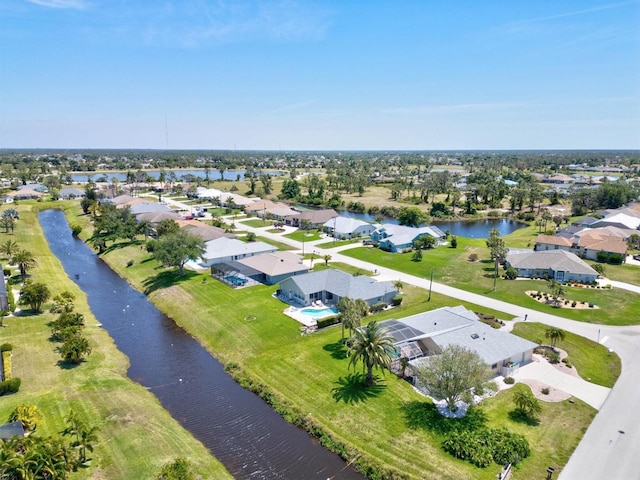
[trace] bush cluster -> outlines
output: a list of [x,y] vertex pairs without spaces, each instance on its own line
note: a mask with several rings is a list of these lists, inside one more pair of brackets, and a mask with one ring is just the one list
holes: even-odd
[[317,320],[317,326],[319,329],[340,323],[340,316],[338,315],[334,315],[336,316],[331,316],[322,318]]
[[442,444],[443,449],[455,457],[469,462],[479,467],[487,467],[493,462],[502,465],[513,462],[517,459],[523,459],[530,455],[529,443],[524,436],[503,429],[480,428],[472,431],[453,432]]
[[504,383],[510,385],[515,383],[515,379],[512,377],[505,377],[504,379]]
[[401,305],[403,298],[403,296],[401,295],[397,295],[392,298],[392,304],[394,307],[399,306]]
[[21,382],[20,378],[16,377],[0,382],[0,396],[10,393],[14,393],[18,392]]

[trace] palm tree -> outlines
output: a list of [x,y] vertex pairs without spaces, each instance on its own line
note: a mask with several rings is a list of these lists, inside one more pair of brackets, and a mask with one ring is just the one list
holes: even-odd
[[16,241],[12,240],[7,240],[6,242],[0,245],[0,253],[5,254],[9,262],[11,262],[13,254],[18,251],[19,245]]
[[540,403],[536,397],[528,390],[518,390],[514,393],[513,400],[518,411],[519,411],[525,416],[531,418],[535,418],[541,413],[542,409]]
[[348,297],[343,297],[337,302],[337,307],[341,314],[342,334],[342,342],[344,342],[344,331],[345,327],[349,329],[349,335],[351,336],[353,329],[360,327],[362,317],[366,315],[366,311],[363,315],[363,309],[362,304],[364,304],[365,311],[367,308],[366,303],[361,299],[354,300]]
[[152,225],[152,224],[149,220],[145,219],[141,219],[140,221],[139,219],[137,226],[137,230],[138,232],[143,234],[145,242],[146,242],[151,231]]
[[377,322],[373,321],[363,327],[356,328],[351,339],[351,345],[349,349],[350,359],[349,366],[355,366],[361,361],[366,372],[366,377],[365,384],[370,385],[374,382],[373,373],[373,368],[380,369],[389,368],[392,358],[395,353],[394,338],[390,335],[386,329],[381,329]]
[[565,295],[566,291],[563,285],[554,279],[550,279],[548,285],[552,295],[555,307],[558,307],[560,302],[560,298]]
[[561,329],[556,327],[548,327],[545,332],[545,337],[551,340],[551,347],[555,348],[557,341],[564,341],[566,336],[565,331]]
[[395,280],[397,281],[393,281],[392,283],[395,289],[399,292],[401,292],[403,288],[404,285],[402,281],[400,280]]
[[31,269],[35,266],[36,261],[32,254],[28,251],[24,250],[19,250],[13,257],[14,263],[18,265],[23,283],[25,280],[27,275],[27,271]]
[[325,263],[325,266],[328,266],[329,261],[331,260],[332,256],[328,254],[324,255],[323,259]]

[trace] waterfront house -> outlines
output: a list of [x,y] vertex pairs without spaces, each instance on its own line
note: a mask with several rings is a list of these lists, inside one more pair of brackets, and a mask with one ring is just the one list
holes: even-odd
[[223,237],[212,240],[205,243],[205,250],[198,262],[202,267],[209,267],[216,264],[228,262],[264,253],[275,252],[277,248],[262,242],[244,242],[236,239]]
[[346,239],[369,236],[376,228],[373,224],[360,220],[348,217],[337,216],[323,224],[323,227],[332,237],[340,239]]
[[307,306],[316,301],[321,301],[326,304],[337,304],[340,298],[347,297],[354,299],[362,299],[370,306],[379,303],[390,304],[397,291],[391,282],[385,281],[377,281],[370,277],[362,275],[356,276],[334,269],[327,269],[294,276],[280,282],[279,295],[287,301]]
[[379,248],[393,252],[401,252],[411,249],[415,241],[425,236],[430,236],[436,239],[436,242],[441,242],[446,238],[446,234],[436,226],[412,227],[387,223],[378,226],[376,230],[371,233],[371,241],[378,243]]
[[395,320],[393,319],[381,322],[381,328],[385,328],[394,339],[399,358],[406,357],[411,365],[418,364],[430,356],[440,354],[443,349],[451,345],[457,345],[470,349],[479,355],[495,375],[511,375],[522,365],[531,362],[533,350],[537,344],[501,330],[495,329],[481,321],[475,313],[462,306],[444,307]]

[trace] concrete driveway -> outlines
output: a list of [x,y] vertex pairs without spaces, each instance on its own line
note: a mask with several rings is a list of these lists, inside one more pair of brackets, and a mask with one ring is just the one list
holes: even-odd
[[546,361],[534,361],[519,368],[519,372],[512,376],[518,380],[535,380],[567,393],[581,400],[599,410],[604,403],[611,389],[591,383],[585,380],[560,371]]

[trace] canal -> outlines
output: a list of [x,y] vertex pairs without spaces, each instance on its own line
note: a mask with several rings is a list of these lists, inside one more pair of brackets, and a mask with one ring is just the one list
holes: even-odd
[[60,259],[67,274],[87,295],[92,312],[114,340],[117,346],[130,360],[129,377],[153,392],[167,410],[220,460],[234,477],[240,479],[289,479],[294,480],[317,479],[364,480],[362,476],[346,465],[342,459],[327,450],[302,430],[288,423],[257,396],[239,386],[224,370],[223,365],[213,357],[190,335],[148,301],[144,294],[137,291],[115,273],[85,244],[72,236],[64,214],[56,210],[47,210],[39,213],[39,219],[52,252]]

